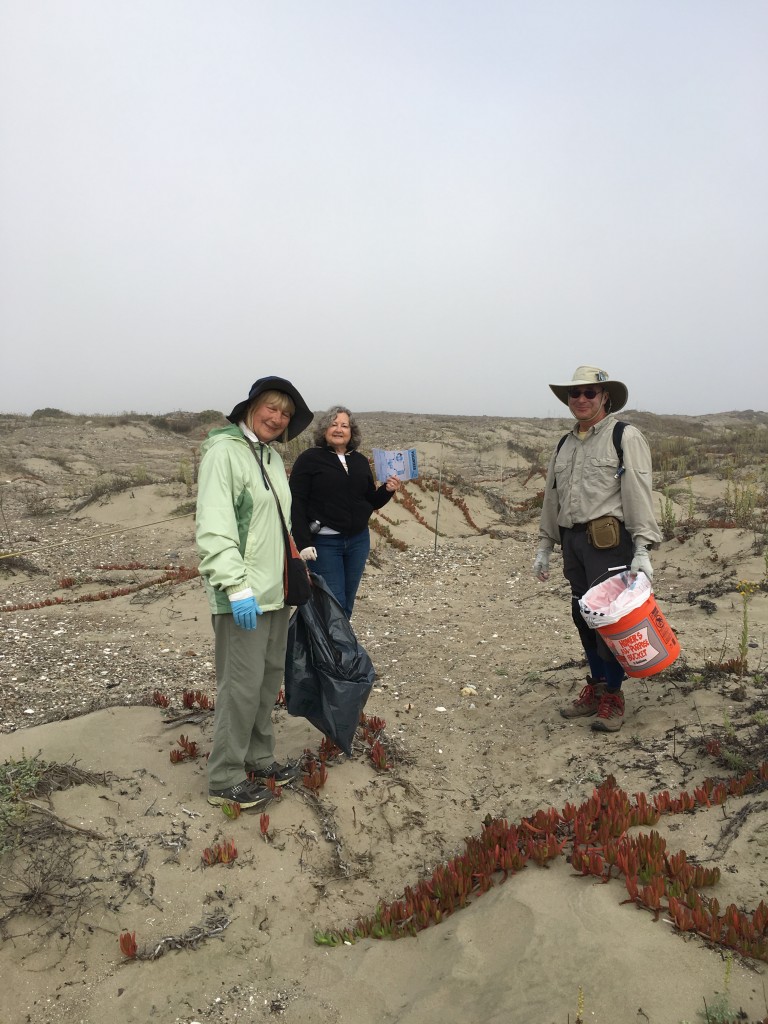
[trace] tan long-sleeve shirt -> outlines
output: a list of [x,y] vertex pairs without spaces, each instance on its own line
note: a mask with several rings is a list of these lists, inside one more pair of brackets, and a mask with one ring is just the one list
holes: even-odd
[[540,538],[560,543],[560,527],[570,528],[604,515],[612,515],[623,521],[634,542],[642,542],[649,546],[660,542],[662,538],[653,510],[652,499],[652,464],[649,446],[639,429],[629,424],[625,427],[622,439],[624,473],[616,478],[619,461],[613,441],[613,429],[617,419],[616,415],[610,414],[590,429],[582,440],[578,435],[578,424],[549,461],[539,532]]

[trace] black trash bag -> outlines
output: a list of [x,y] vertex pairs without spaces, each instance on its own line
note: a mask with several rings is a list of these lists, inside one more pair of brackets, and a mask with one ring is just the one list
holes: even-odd
[[309,601],[297,608],[290,621],[285,666],[285,694],[288,713],[293,716],[306,718],[312,725],[331,739],[342,750],[350,756],[353,739],[375,678],[375,671],[369,656],[359,643],[345,614],[321,576],[310,572],[311,594]]

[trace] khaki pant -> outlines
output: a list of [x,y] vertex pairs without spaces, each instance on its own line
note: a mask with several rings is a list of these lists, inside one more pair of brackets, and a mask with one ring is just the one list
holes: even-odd
[[245,630],[235,625],[232,614],[213,615],[217,685],[215,704],[213,743],[208,762],[209,790],[216,791],[226,789],[243,781],[248,771],[269,766],[273,762],[275,742],[271,715],[283,680],[290,609],[285,608],[258,616],[256,630]]

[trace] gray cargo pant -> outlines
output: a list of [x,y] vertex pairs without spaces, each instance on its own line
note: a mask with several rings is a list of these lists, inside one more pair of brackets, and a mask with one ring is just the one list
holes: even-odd
[[213,742],[208,764],[209,790],[216,791],[226,789],[243,781],[248,771],[269,766],[273,763],[275,742],[271,715],[283,680],[290,609],[265,612],[257,618],[257,629],[245,630],[235,625],[232,614],[212,615],[215,638],[215,655],[217,686],[215,705]]

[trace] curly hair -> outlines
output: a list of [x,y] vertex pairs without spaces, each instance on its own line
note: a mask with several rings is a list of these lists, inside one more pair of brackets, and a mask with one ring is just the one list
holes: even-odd
[[332,424],[337,415],[344,414],[348,417],[351,431],[351,437],[348,447],[349,451],[355,450],[359,447],[361,440],[361,433],[358,423],[348,408],[338,405],[330,408],[315,419],[313,438],[315,446],[326,447],[327,443],[325,437],[326,432]]

